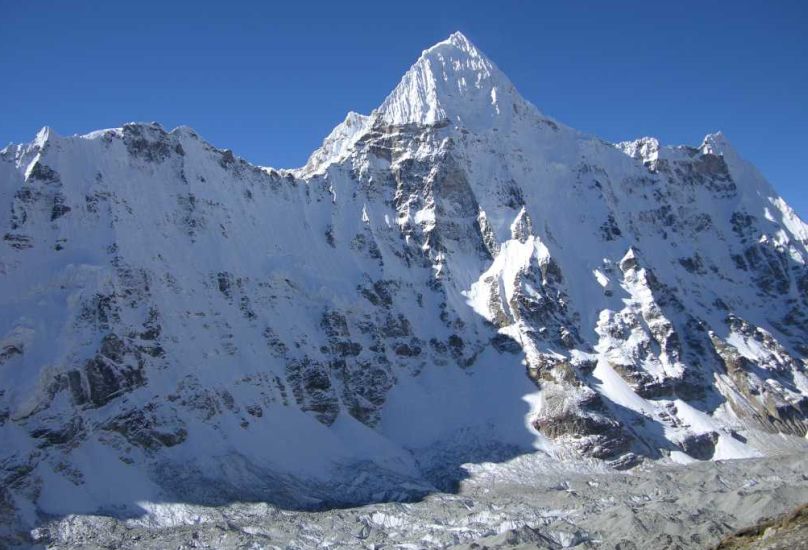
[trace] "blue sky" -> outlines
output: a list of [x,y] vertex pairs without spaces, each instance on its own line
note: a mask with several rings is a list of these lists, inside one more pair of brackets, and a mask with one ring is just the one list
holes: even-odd
[[460,29],[509,76],[523,95],[546,113],[574,127],[616,141],[652,134],[666,143],[698,144],[706,133],[722,129],[744,157],[754,162],[805,220],[808,213],[808,2],[783,0],[690,2],[562,1],[439,2],[433,1],[227,2],[152,2],[76,2],[0,0],[0,143],[30,141],[40,126],[50,125],[60,134],[82,133],[131,121],[158,121],[167,128],[188,124],[211,142],[256,163],[284,168],[298,166],[349,110],[367,113],[379,104],[423,49]]

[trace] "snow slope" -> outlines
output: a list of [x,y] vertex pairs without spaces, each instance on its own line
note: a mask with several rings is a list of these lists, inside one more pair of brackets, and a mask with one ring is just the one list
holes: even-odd
[[551,120],[522,98],[505,75],[459,32],[424,52],[380,107],[368,116],[350,113],[301,169],[280,171],[251,165],[183,127],[167,132],[155,124],[136,124],[65,138],[46,128],[30,144],[8,146],[0,154],[0,358],[0,514],[8,525],[35,525],[44,514],[90,513],[143,514],[153,501],[215,503],[260,499],[296,509],[409,498],[457,483],[469,462],[497,462],[537,450],[570,460],[586,454],[620,468],[667,456],[679,461],[750,457],[804,444],[808,413],[808,267],[808,228],[721,134],[708,135],[699,147],[665,147],[652,138],[612,145]]

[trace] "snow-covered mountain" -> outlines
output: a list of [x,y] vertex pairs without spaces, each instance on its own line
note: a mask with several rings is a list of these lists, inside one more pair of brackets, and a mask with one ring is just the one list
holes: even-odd
[[684,461],[756,456],[803,445],[808,423],[808,228],[721,133],[708,135],[699,147],[665,147],[652,137],[615,145],[578,132],[544,115],[520,96],[506,76],[459,33],[425,51],[379,108],[367,116],[350,113],[300,170],[278,170],[251,165],[227,150],[217,150],[185,126],[166,133],[158,124],[136,124],[65,138],[45,127],[31,144],[8,146],[0,152],[0,357],[0,514],[7,536],[50,515],[78,513],[140,514],[156,501],[221,502],[256,499],[297,508],[408,498],[448,487],[463,477],[463,463],[505,460],[535,450],[570,460],[601,459],[616,467],[630,467],[645,458]]

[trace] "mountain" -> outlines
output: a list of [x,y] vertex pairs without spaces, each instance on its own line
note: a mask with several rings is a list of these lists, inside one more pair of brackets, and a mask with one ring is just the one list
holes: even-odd
[[602,460],[614,468],[629,468],[645,460],[688,461],[750,457],[804,448],[808,417],[808,227],[721,133],[708,135],[699,147],[665,147],[652,137],[612,145],[545,116],[520,96],[506,76],[458,32],[425,51],[379,108],[367,116],[351,112],[300,170],[258,167],[207,143],[186,126],[167,132],[156,124],[135,124],[68,138],[45,127],[32,143],[0,150],[0,409],[0,515],[6,540],[25,540],[27,530],[51,517],[84,512],[128,517],[147,514],[151,502],[217,503],[258,500],[297,510],[411,498],[454,487],[466,474],[463,463],[498,462],[536,451],[569,461]]

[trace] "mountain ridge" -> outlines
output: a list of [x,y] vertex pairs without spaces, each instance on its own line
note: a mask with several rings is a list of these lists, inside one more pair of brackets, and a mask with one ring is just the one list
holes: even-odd
[[647,460],[685,461],[748,457],[804,448],[807,422],[808,228],[752,166],[738,156],[721,134],[709,134],[700,147],[662,147],[653,137],[613,145],[554,122],[521,98],[504,75],[460,34],[426,51],[379,108],[367,116],[350,113],[301,169],[260,168],[206,142],[187,126],[167,132],[155,124],[134,124],[64,139],[45,127],[31,144],[0,150],[0,230],[4,236],[0,256],[0,419],[3,516],[14,538],[49,515],[108,512],[114,515],[149,515],[142,503],[172,501],[203,503],[251,499],[299,509],[418,498],[437,490],[451,490],[468,475],[464,463],[504,462],[525,453],[545,453],[576,463],[599,459],[612,468],[628,468]]

